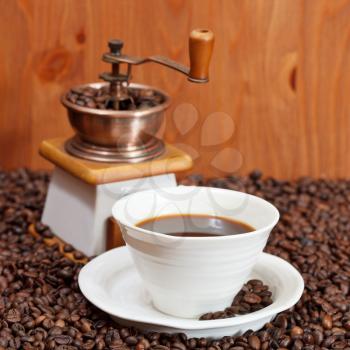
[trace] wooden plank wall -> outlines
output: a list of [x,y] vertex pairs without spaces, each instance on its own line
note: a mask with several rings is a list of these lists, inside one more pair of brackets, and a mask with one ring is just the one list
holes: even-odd
[[0,88],[0,167],[7,168],[26,166],[33,168],[48,168],[49,164],[38,156],[37,149],[41,139],[71,135],[64,108],[59,104],[59,96],[72,85],[97,80],[97,74],[107,68],[99,59],[109,38],[122,38],[125,42],[125,52],[136,55],[163,54],[182,62],[187,62],[187,35],[193,27],[209,27],[217,34],[211,70],[211,82],[206,85],[192,85],[180,74],[155,65],[144,65],[134,69],[134,81],[155,85],[167,91],[173,98],[172,106],[168,112],[165,133],[166,140],[188,150],[195,158],[195,172],[201,172],[209,176],[219,176],[229,172],[245,173],[254,168],[261,168],[265,174],[285,178],[293,178],[304,175],[335,177],[350,176],[350,45],[350,0],[345,0],[182,0],[0,0],[0,35],[1,39]]

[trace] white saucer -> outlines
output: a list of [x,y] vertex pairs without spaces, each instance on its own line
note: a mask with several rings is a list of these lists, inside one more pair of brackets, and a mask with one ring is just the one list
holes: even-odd
[[245,315],[224,319],[201,321],[194,319],[186,319],[170,316],[159,311],[153,307],[151,299],[143,287],[142,282],[133,264],[129,251],[126,247],[120,247],[109,251],[95,258],[83,267],[79,275],[79,285],[82,292],[89,301],[100,309],[109,314],[121,324],[136,327],[143,330],[172,333],[183,332],[192,337],[218,337],[239,334],[249,329],[258,330],[267,322],[274,318],[276,314],[293,306],[301,297],[304,287],[303,279],[297,270],[283,259],[266,253],[261,254],[250,278],[257,278],[269,285],[274,303],[261,310]]

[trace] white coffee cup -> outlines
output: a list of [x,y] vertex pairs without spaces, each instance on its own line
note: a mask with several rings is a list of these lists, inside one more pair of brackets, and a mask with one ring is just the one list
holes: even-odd
[[[278,221],[280,213],[272,204],[258,197],[240,192],[216,188],[189,186],[178,186],[137,192],[119,199],[113,207],[113,216],[118,221],[125,241],[130,251],[137,269],[156,308],[165,313],[182,318],[196,318],[207,312],[221,310],[230,305],[234,297],[247,280],[258,257],[265,247],[269,234]],[[170,214],[200,214],[220,216],[244,222],[254,227],[255,231],[241,234],[209,237],[176,237],[143,229],[135,225],[146,219]]]

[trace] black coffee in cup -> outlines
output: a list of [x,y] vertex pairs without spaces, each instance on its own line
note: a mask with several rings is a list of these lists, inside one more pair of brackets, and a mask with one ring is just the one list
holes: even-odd
[[195,214],[196,215],[191,214],[183,215],[177,214],[175,215],[169,215],[154,217],[140,222],[135,226],[151,231],[165,234],[173,236],[186,237],[205,237],[220,236],[233,235],[252,232],[255,228],[244,222],[225,217],[205,215]]

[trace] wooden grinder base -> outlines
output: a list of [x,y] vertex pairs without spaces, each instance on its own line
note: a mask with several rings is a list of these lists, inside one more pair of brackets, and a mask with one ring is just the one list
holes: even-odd
[[54,138],[56,139],[45,140],[40,144],[39,152],[42,156],[55,165],[63,169],[75,177],[91,185],[98,185],[158,175],[169,173],[175,173],[187,170],[191,168],[193,163],[192,159],[188,154],[177,148],[169,144],[165,144],[165,150],[162,155],[154,159],[148,161],[137,163],[106,163],[90,161],[75,157],[66,152],[65,147],[66,138]]
[[[109,202],[105,202],[105,198],[97,197],[104,193],[103,189],[107,186],[107,190],[110,190],[112,186],[123,184],[128,181],[150,178],[156,176],[166,176],[172,173],[173,179],[171,185],[177,185],[173,174],[190,169],[192,166],[192,160],[190,156],[184,152],[169,144],[165,144],[165,150],[162,155],[154,159],[148,161],[137,163],[106,163],[90,161],[78,158],[69,154],[65,149],[66,138],[56,138],[56,139],[46,140],[41,143],[39,151],[42,156],[55,165],[62,174],[69,174],[71,179],[70,184],[75,183],[69,187],[64,187],[66,191],[60,193],[71,193],[71,197],[65,197],[65,203],[74,203],[74,198],[80,198],[84,193],[94,194],[94,200],[87,201],[85,207],[92,208],[85,217],[89,218],[94,217],[100,225],[97,231],[104,235],[104,239],[93,242],[101,242],[101,249],[91,252],[85,252],[89,255],[99,254],[104,250],[120,246],[124,244],[118,225],[113,218],[106,216],[102,217],[96,213],[102,212],[93,208],[94,203],[99,203],[100,207],[113,204]],[[68,241],[68,235],[63,233],[69,230],[73,230],[72,233],[77,232],[76,241],[73,245],[83,251],[85,250],[79,247],[80,237],[84,235],[79,230],[79,226],[76,221],[74,226],[70,220],[69,227],[65,226],[60,229],[58,224],[68,222],[64,219],[73,213],[75,208],[64,208],[67,212],[64,218],[58,218],[54,214],[59,205],[57,200],[58,194],[56,189],[55,196],[50,195],[50,187],[47,198],[43,215],[43,222],[49,225],[53,231]],[[169,186],[169,180],[161,182],[158,177],[159,185],[165,186]],[[84,192],[74,192],[77,187],[84,189]],[[84,242],[88,247],[92,247],[87,239]],[[55,178],[55,171],[50,184],[50,186]],[[97,227],[94,225],[87,225],[90,227]],[[92,237],[87,235],[84,231],[85,237]],[[54,242],[59,242],[59,238]],[[102,224],[104,228],[102,233]],[[36,231],[32,229],[33,234]]]

